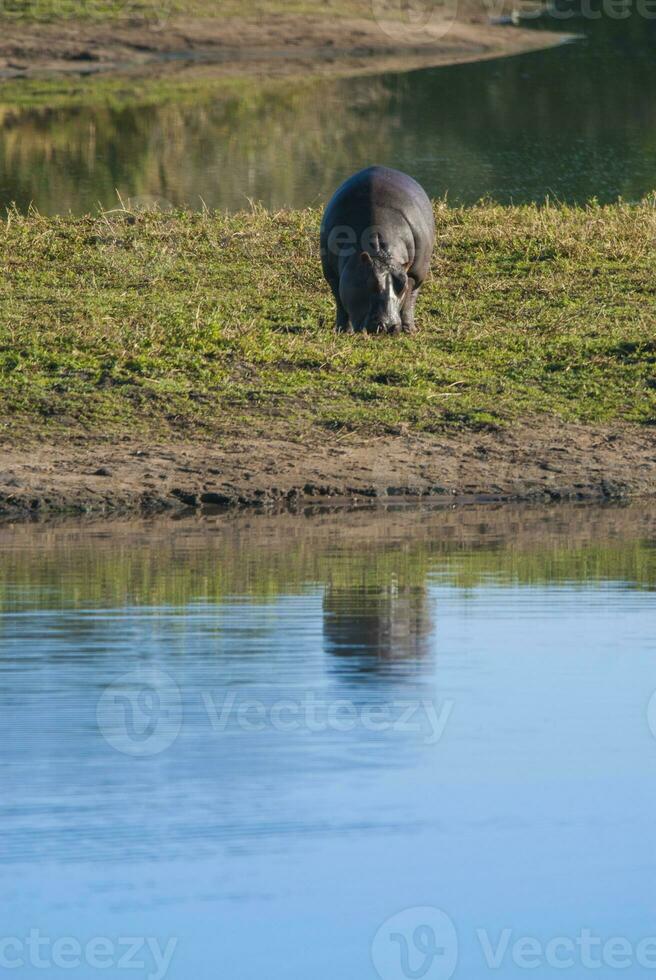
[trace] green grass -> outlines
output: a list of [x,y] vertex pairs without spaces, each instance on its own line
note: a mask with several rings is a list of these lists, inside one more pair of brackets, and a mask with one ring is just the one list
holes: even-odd
[[[383,14],[390,19],[399,18],[400,10],[397,0],[377,1],[374,9],[371,0],[322,0],[321,4],[313,0],[250,0],[246,3],[241,0],[4,0],[0,13],[0,19],[28,22],[59,22],[67,20],[94,22],[122,22],[133,21],[162,23],[178,17],[207,18],[218,20],[231,20],[270,21],[274,18],[287,17],[308,17],[332,20],[339,18],[370,20]],[[465,17],[473,13],[487,15],[488,10],[480,0],[460,0],[459,12]],[[437,10],[444,7],[448,16],[452,7],[444,0],[431,0]]]
[[1,17],[30,21],[60,21],[65,19],[104,21],[135,19],[162,21],[179,15],[223,19],[230,18],[269,19],[276,16],[320,16],[373,17],[370,0],[325,0],[320,6],[313,0],[250,0],[245,4],[239,0],[4,0]]
[[118,212],[83,219],[9,215],[0,244],[0,433],[14,437],[79,432],[111,434],[179,434],[189,438],[248,428],[266,432],[274,426],[296,436],[314,427],[396,431],[502,426],[518,418],[542,414],[585,422],[627,421],[643,425],[656,423],[656,206],[652,200],[636,206],[508,208],[485,204],[466,210],[435,205],[438,235],[432,274],[419,303],[420,335],[409,338],[340,337],[333,332],[333,303],[321,275],[318,251],[319,210],[269,213],[261,209],[233,216],[184,212]]
[[[40,110],[46,114],[58,109],[73,108],[104,108],[116,110],[137,107],[142,111],[154,107],[196,104],[200,101],[225,100],[236,97],[243,101],[256,100],[264,88],[260,79],[247,75],[208,77],[191,73],[183,78],[164,72],[150,76],[124,75],[111,73],[88,76],[65,75],[30,79],[6,79],[1,82],[0,122],[15,115],[18,110]],[[288,80],[271,78],[267,83],[268,89],[284,91],[289,88]],[[317,85],[320,80],[315,77],[306,79],[309,85]]]

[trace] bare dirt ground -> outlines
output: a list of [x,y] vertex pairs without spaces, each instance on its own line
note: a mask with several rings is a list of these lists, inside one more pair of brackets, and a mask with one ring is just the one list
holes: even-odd
[[516,54],[560,44],[565,35],[516,27],[495,26],[479,19],[457,22],[445,28],[438,25],[422,39],[402,29],[397,32],[393,23],[378,24],[374,21],[282,16],[263,21],[233,19],[226,21],[179,18],[162,24],[125,22],[92,24],[71,21],[27,24],[4,20],[0,34],[0,77],[34,77],[60,73],[89,74],[106,71],[137,71],[146,73],[185,64],[210,65],[215,73],[251,73],[259,71],[276,74],[344,70],[350,73],[379,72],[465,62]]
[[303,502],[339,498],[374,498],[385,500],[414,497],[460,500],[608,500],[656,495],[656,432],[643,427],[566,425],[554,420],[535,420],[498,431],[365,437],[356,433],[313,435],[301,443],[277,434],[266,438],[226,437],[214,443],[184,442],[154,445],[132,440],[119,442],[78,439],[56,445],[41,443],[20,447],[0,446],[0,517],[10,520],[55,513],[143,513],[190,508],[295,506]]

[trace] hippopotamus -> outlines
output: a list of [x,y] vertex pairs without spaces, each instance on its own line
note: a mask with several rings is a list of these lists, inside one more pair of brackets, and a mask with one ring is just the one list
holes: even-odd
[[435,239],[435,225],[432,205],[422,187],[411,177],[401,172],[381,166],[372,166],[355,174],[339,187],[326,207],[321,226],[320,241],[323,272],[335,298],[337,308],[336,331],[397,334],[414,332],[415,307],[419,291],[428,273]]

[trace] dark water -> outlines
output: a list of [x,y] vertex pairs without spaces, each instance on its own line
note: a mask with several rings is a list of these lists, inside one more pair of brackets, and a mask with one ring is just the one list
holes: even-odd
[[[35,204],[42,212],[82,212],[117,205],[117,196],[169,204],[240,209],[252,198],[272,207],[305,205],[324,201],[340,180],[361,166],[378,161],[410,171],[422,181],[432,196],[447,195],[452,203],[473,202],[486,195],[502,202],[541,201],[550,196],[567,201],[638,199],[656,188],[656,90],[655,23],[635,16],[627,21],[559,21],[559,29],[587,34],[585,39],[556,49],[503,60],[374,77],[297,82],[247,81],[236,90],[219,81],[193,100],[169,96],[160,104],[93,107],[94,82],[84,88],[90,104],[66,109],[2,107],[0,135],[0,203]],[[130,79],[114,100],[130,96]]]
[[174,980],[288,980],[520,977],[538,960],[537,976],[571,976],[611,976],[648,977],[654,950],[656,711],[656,511],[635,509],[500,509],[239,519],[89,528],[18,528],[0,530],[0,974],[21,977],[168,977]]

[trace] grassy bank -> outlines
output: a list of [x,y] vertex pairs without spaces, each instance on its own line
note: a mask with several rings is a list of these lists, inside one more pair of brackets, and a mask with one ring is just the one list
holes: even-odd
[[361,16],[367,18],[372,16],[371,3],[366,0],[329,0],[317,10],[317,5],[309,0],[249,0],[247,7],[236,0],[201,0],[124,0],[5,0],[2,13],[5,18],[14,18],[28,21],[39,20],[58,20],[67,18],[117,21],[140,15],[144,18],[159,21],[167,17],[180,15],[226,19],[234,19],[246,16],[254,19],[275,17],[283,15],[296,16],[320,15],[327,16]]
[[[228,20],[240,20],[244,18],[266,21],[279,17],[311,17],[329,20],[336,17],[369,20],[385,14],[393,19],[399,12],[398,3],[378,1],[375,7],[370,0],[324,0],[321,4],[308,0],[250,0],[245,4],[238,0],[178,0],[4,0],[1,17],[32,22],[36,20],[55,21],[64,19],[118,21],[136,17],[159,22],[170,17],[186,16]],[[468,12],[486,10],[483,0],[466,0],[464,8]],[[450,4],[435,2],[436,14],[443,5],[448,15],[451,9]]]
[[234,216],[177,212],[119,212],[81,219],[9,215],[0,245],[0,430],[5,438],[75,433],[201,437],[220,432],[281,430],[295,435],[311,427],[371,431],[441,431],[448,428],[502,426],[540,413],[570,421],[656,423],[655,203],[636,206],[512,208],[484,205],[459,211],[436,205],[438,237],[431,278],[420,300],[417,338],[337,337],[333,331],[333,304],[321,275],[318,252],[319,210],[271,214],[261,210]]

